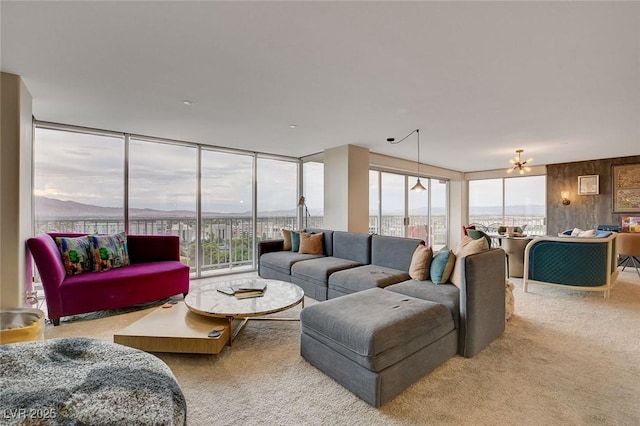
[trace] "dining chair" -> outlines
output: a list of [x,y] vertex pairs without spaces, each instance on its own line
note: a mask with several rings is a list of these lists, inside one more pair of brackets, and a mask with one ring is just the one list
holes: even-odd
[[619,233],[616,239],[616,247],[619,257],[618,266],[623,266],[622,271],[624,271],[626,267],[632,265],[634,266],[640,278],[640,233]]

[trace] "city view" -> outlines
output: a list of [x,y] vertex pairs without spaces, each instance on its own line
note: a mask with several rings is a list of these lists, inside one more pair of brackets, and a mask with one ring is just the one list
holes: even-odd
[[[298,215],[303,214],[303,227],[324,228],[324,166],[322,162],[301,162],[297,159],[220,150],[195,144],[173,144],[111,132],[102,134],[36,126],[34,146],[34,180],[33,184],[35,232],[115,233],[125,230],[131,234],[174,235],[180,237],[182,262],[190,266],[194,276],[255,268],[258,241],[281,238],[281,228],[298,229]],[[419,193],[409,190],[416,177],[399,173],[369,170],[369,233],[374,234],[420,238],[436,250],[449,244],[448,235],[457,231],[448,229],[448,181],[423,177],[428,190]],[[528,235],[545,235],[545,176],[469,180],[469,224],[478,224],[490,231],[496,231],[499,225],[525,227]],[[306,195],[305,210],[297,206],[300,190]],[[196,212],[198,202],[201,210],[199,223]],[[298,188],[300,174],[304,177],[302,187]],[[128,210],[125,215],[125,199]]]
[[[233,214],[206,212],[202,213],[200,269],[202,273],[226,272],[254,268],[254,248],[258,241],[282,238],[281,229],[297,229],[296,210],[287,211],[258,212],[254,230],[253,218],[250,212]],[[125,230],[123,209],[97,206],[36,196],[35,201],[35,233],[48,232],[68,232],[109,234]],[[174,235],[179,237],[181,242],[181,259],[195,271],[197,263],[196,242],[198,238],[197,223],[194,211],[167,211],[148,209],[129,209],[128,230],[130,234],[155,235]],[[369,232],[374,234],[420,238],[437,249],[447,245],[446,214],[432,214],[432,226],[427,226],[427,215],[416,214],[409,216],[409,225],[404,225],[404,216],[399,214],[380,216],[372,214],[369,220]],[[545,231],[544,214],[535,216],[524,214],[507,216],[503,222],[501,216],[485,208],[481,214],[470,215],[470,223],[483,225],[494,232],[499,225],[525,227],[528,235],[543,235]],[[323,216],[311,213],[306,220],[307,228],[323,228]]]

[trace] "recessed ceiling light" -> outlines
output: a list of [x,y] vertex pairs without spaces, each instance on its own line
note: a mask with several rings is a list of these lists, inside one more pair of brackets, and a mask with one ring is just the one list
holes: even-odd
[[294,129],[298,126],[295,124],[291,124],[290,123],[289,128]]
[[187,106],[191,106],[192,104],[193,103],[189,100],[184,100],[182,101],[183,105]]

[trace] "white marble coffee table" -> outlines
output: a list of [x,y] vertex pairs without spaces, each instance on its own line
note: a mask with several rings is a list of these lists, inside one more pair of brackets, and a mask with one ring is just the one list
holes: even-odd
[[[185,304],[191,312],[201,315],[227,319],[230,331],[228,344],[231,345],[233,340],[250,319],[291,320],[299,320],[295,318],[271,318],[263,316],[289,309],[301,303],[304,308],[304,291],[297,285],[282,281],[257,278],[246,278],[206,284],[193,288],[185,298]],[[218,287],[227,287],[231,285],[242,284],[246,285],[255,282],[263,283],[267,286],[263,296],[243,299],[238,299],[234,296],[225,294],[218,291]],[[233,324],[233,319],[242,319],[241,323],[234,329]]]

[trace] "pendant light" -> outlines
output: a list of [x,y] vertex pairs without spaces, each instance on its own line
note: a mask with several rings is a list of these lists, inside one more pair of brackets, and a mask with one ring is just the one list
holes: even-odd
[[419,135],[420,129],[416,129],[403,138],[396,142],[394,138],[387,138],[387,142],[394,144],[400,143],[406,139],[414,133],[418,134],[417,135],[417,146],[418,150],[417,165],[417,175],[418,175],[416,184],[411,188],[412,191],[419,192],[424,191],[427,189],[421,184],[420,179],[420,144]]
[[418,171],[417,176],[417,181],[415,185],[411,188],[412,191],[419,192],[420,192],[427,189],[421,184],[420,179],[420,146],[419,133],[419,129],[414,130],[417,134],[417,148],[418,153],[417,162],[417,166]]

